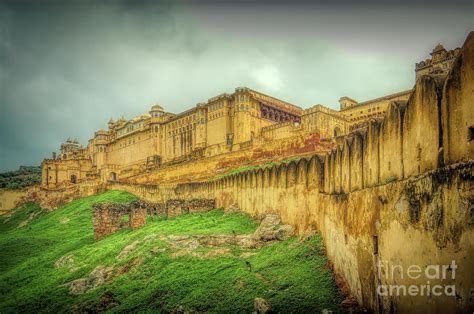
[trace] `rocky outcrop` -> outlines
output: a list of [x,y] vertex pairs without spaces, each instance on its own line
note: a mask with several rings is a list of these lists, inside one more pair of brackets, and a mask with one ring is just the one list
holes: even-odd
[[294,228],[290,225],[280,225],[281,221],[280,216],[275,214],[267,214],[262,221],[261,224],[257,230],[254,235],[257,240],[265,242],[276,240],[285,240],[289,238],[294,232]]
[[131,244],[126,246],[119,254],[116,258],[118,259],[116,260],[122,260],[126,258],[131,252],[135,250],[140,243],[140,241],[136,240]]
[[90,273],[88,277],[75,280],[70,283],[69,288],[69,293],[75,295],[82,294],[86,292],[91,289],[103,284],[112,278],[114,274],[114,267],[110,267],[98,266]]
[[187,249],[193,250],[200,246],[209,246],[213,247],[227,245],[236,245],[245,248],[253,249],[262,247],[267,243],[274,241],[280,241],[285,240],[292,236],[294,232],[294,228],[289,225],[280,225],[281,220],[279,216],[274,214],[268,214],[262,221],[260,226],[253,234],[237,235],[191,235],[173,236],[173,235],[163,238],[169,243],[172,248]]
[[119,266],[108,266],[110,267],[100,266],[96,267],[89,275],[88,277],[76,279],[68,284],[69,288],[69,293],[73,295],[77,295],[85,293],[99,286],[107,283],[111,281],[116,277],[127,273],[136,267],[137,267],[145,260],[144,256],[140,256],[130,259],[125,265]]
[[271,313],[271,307],[270,305],[265,299],[261,298],[255,298],[254,303],[254,313],[259,314]]
[[54,263],[54,268],[58,269],[59,268],[67,268],[71,271],[72,271],[76,270],[74,262],[74,259],[72,255],[65,255],[61,257]]
[[230,214],[240,212],[240,207],[239,209],[238,204],[234,203],[224,208],[225,215],[226,214]]

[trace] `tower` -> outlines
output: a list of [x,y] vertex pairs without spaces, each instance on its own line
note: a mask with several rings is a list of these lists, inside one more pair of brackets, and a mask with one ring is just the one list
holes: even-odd
[[197,114],[196,123],[196,132],[195,147],[198,148],[202,148],[206,147],[207,143],[207,114],[206,103],[198,103],[197,105],[197,109],[196,116]]
[[233,143],[235,144],[244,142],[252,140],[252,127],[250,109],[251,111],[250,96],[248,89],[244,87],[235,89],[234,98],[234,104]]
[[153,148],[153,156],[162,155],[163,150],[162,145],[164,141],[163,138],[164,134],[163,134],[161,125],[165,119],[165,113],[163,108],[159,105],[155,103],[150,110],[149,113],[151,117],[150,121],[151,141]]

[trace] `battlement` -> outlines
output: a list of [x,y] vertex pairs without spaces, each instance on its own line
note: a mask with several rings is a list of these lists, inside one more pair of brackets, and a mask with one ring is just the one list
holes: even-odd
[[461,48],[456,48],[448,51],[439,43],[430,54],[432,57],[415,64],[416,77],[419,77],[420,75],[431,74],[442,74],[446,75],[450,69],[452,64],[457,56],[460,54]]
[[318,112],[322,112],[327,114],[340,116],[340,115],[339,111],[335,110],[320,104],[318,104],[304,110],[302,115],[304,116]]

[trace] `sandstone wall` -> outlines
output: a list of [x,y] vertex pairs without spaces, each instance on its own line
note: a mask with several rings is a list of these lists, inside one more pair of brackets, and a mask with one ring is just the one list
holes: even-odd
[[83,182],[76,185],[54,189],[44,188],[40,186],[32,186],[21,191],[4,191],[6,192],[0,191],[0,203],[5,204],[4,207],[12,209],[13,208],[30,201],[38,203],[43,208],[52,210],[62,206],[74,200],[79,198],[93,195],[107,190],[107,186],[104,184],[100,184],[97,182]]
[[169,164],[150,172],[143,172],[136,176],[127,178],[124,182],[140,184],[145,184],[148,182],[161,182],[174,183],[191,182],[209,180],[232,169],[242,166],[257,164],[298,156],[313,154],[317,152],[323,153],[329,150],[334,145],[330,143],[321,143],[319,135],[315,134],[301,133],[300,135],[292,138],[268,141],[262,139],[249,142],[249,149],[245,149],[234,151],[203,159],[203,158],[175,164]]
[[18,190],[0,189],[0,215],[5,215],[9,214],[11,210],[17,207],[22,200],[27,194],[28,193],[26,189],[24,190]]
[[[151,201],[164,200],[169,197],[182,199],[205,198],[216,199],[216,207],[225,207],[235,204],[242,210],[254,216],[260,216],[268,212],[280,214],[283,222],[294,225],[300,234],[313,225],[322,233],[329,258],[337,275],[342,276],[351,292],[361,304],[372,309],[397,310],[403,312],[411,312],[417,309],[424,309],[430,312],[447,312],[454,308],[460,311],[473,308],[474,304],[470,299],[471,289],[474,285],[474,272],[470,264],[474,256],[474,164],[470,162],[440,168],[415,177],[344,194],[332,194],[320,193],[321,165],[319,158],[315,156],[309,160],[303,159],[297,162],[242,173],[213,182],[186,184],[165,188],[157,186],[115,185],[110,188],[127,190]],[[406,269],[411,265],[448,265],[452,260],[456,261],[458,274],[453,280],[431,280],[431,284],[455,284],[457,297],[376,297],[376,285],[426,284],[426,277],[414,281],[397,275],[388,277],[382,274],[379,279],[376,267],[378,261]]]
[[474,34],[472,31],[468,37],[446,80],[443,91],[442,108],[442,136],[444,152],[444,158],[446,163],[452,163],[470,159],[474,154],[474,112],[473,108],[474,90],[474,44],[471,43],[474,41]]

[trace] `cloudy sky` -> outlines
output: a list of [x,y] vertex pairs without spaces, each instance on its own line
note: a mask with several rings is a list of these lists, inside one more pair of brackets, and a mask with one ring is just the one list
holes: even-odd
[[51,155],[68,136],[75,137],[84,145],[96,129],[105,128],[109,118],[131,118],[147,111],[154,103],[159,103],[168,111],[176,113],[223,92],[232,92],[236,87],[247,86],[306,108],[317,103],[337,109],[340,96],[349,96],[360,101],[411,88],[414,83],[414,63],[428,57],[432,48],[440,42],[450,49],[461,45],[474,24],[473,2],[459,0],[425,4],[421,1],[366,2],[356,7],[345,1],[294,2],[290,5],[282,1],[223,1],[188,2],[170,1],[6,1],[0,0],[0,171],[14,169],[21,165],[39,165],[42,159]]

